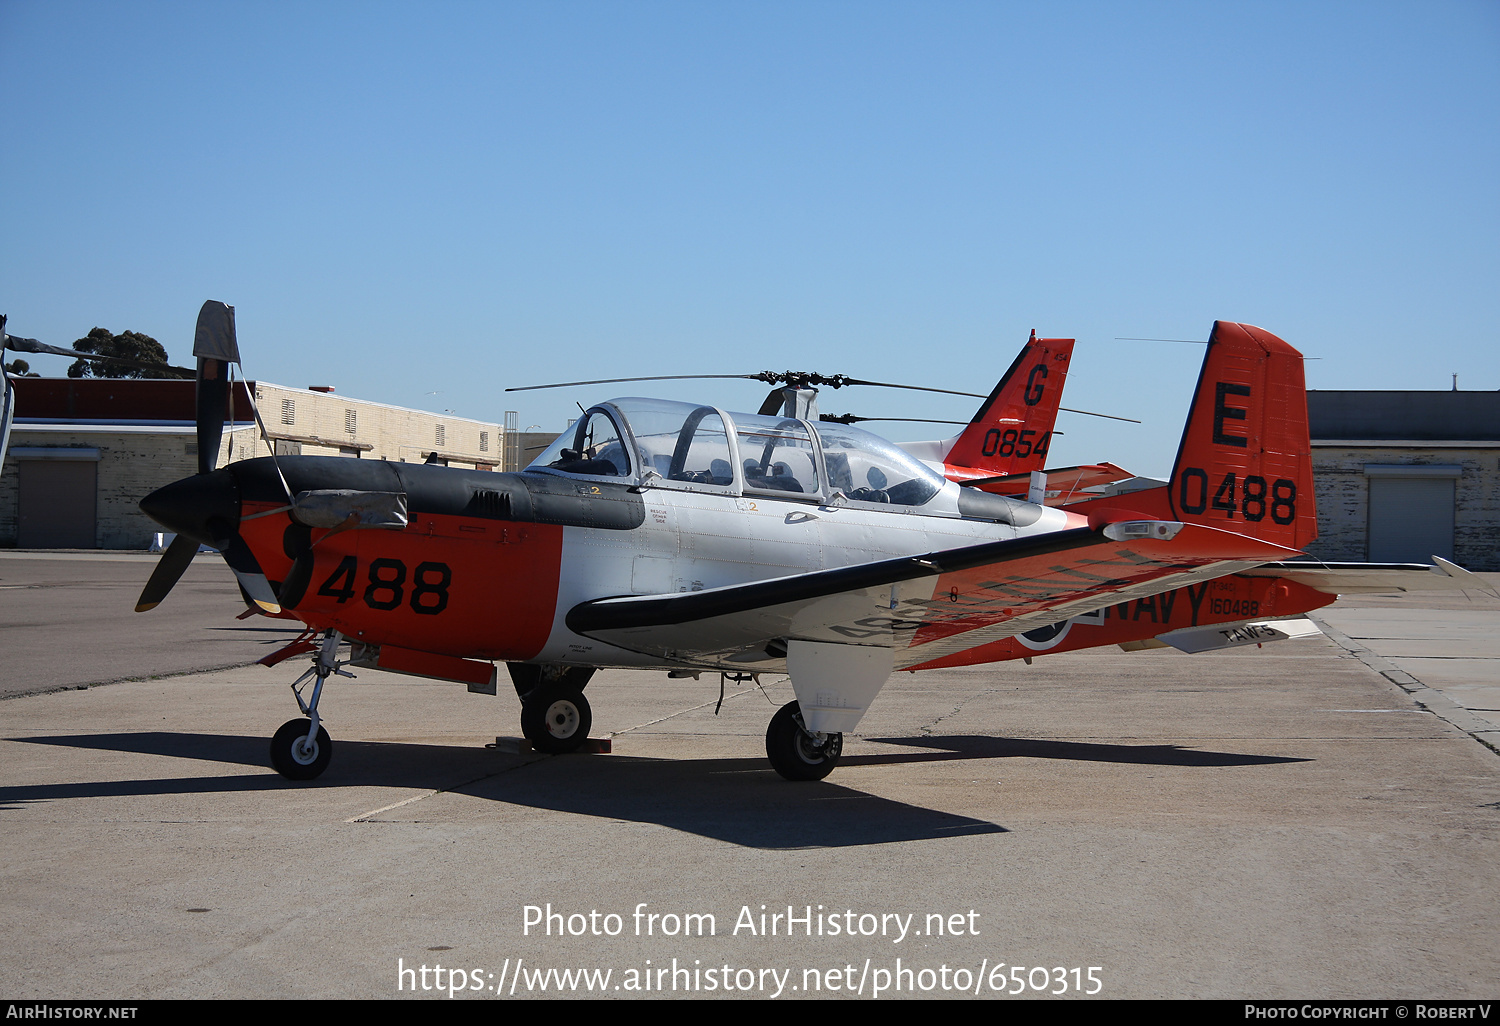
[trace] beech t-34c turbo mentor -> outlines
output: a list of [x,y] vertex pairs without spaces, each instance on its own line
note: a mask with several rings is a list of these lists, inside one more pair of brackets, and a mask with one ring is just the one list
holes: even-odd
[[[789,779],[820,779],[836,765],[843,742],[893,672],[1016,658],[1218,624],[1254,629],[1334,600],[1299,568],[1278,567],[1316,536],[1301,354],[1274,335],[1246,324],[1215,323],[1170,482],[1163,488],[1056,508],[959,484],[901,448],[861,429],[811,417],[807,388],[788,387],[782,413],[736,414],[711,406],[630,397],[597,404],[519,474],[331,457],[261,457],[214,469],[237,351],[232,308],[210,300],[197,327],[199,474],[153,492],[140,505],[177,536],[142,593],[140,611],[161,602],[202,542],[220,549],[254,607],[305,622],[309,631],[277,657],[312,652],[313,664],[293,688],[305,717],[285,723],[271,743],[271,762],[287,778],[310,779],[327,767],[332,745],[317,712],[324,682],[349,664],[462,682],[494,694],[497,660],[505,662],[522,703],[521,730],[539,751],[566,753],[586,741],[592,719],[584,688],[599,667],[655,668],[677,675],[787,673],[796,697],[769,722],[766,750],[775,769]],[[987,455],[1015,457],[1025,427],[987,427],[986,408],[1005,408],[1018,387],[1039,398],[1038,380],[1019,359],[965,433]],[[954,443],[948,473],[993,479],[997,465],[970,458]],[[1053,359],[1067,340],[1032,340]]]

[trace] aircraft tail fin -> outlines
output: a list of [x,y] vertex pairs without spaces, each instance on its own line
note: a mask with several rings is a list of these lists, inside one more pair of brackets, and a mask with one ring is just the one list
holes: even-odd
[[964,431],[956,437],[943,459],[950,466],[971,468],[992,475],[1024,474],[1044,469],[1073,347],[1074,339],[1041,339],[1034,333]]
[[1171,478],[1166,487],[1090,501],[1071,508],[1102,514],[1128,509],[1234,532],[1299,550],[1318,537],[1302,354],[1275,335],[1251,325],[1221,321],[1214,324]]

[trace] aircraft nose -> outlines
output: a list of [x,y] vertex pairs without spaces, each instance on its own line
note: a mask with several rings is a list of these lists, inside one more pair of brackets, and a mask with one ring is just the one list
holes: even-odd
[[237,530],[239,519],[239,491],[233,475],[227,470],[218,470],[210,473],[192,476],[167,485],[151,493],[141,500],[140,508],[155,521],[171,531],[204,544],[214,545]]

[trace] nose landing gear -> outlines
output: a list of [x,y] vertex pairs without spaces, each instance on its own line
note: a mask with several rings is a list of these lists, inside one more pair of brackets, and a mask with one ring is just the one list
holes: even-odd
[[[282,725],[270,742],[270,760],[274,769],[287,779],[301,781],[314,779],[326,770],[331,759],[332,749],[331,739],[320,723],[318,707],[324,682],[331,674],[353,678],[354,674],[340,669],[345,664],[336,658],[342,636],[338,631],[328,630],[320,644],[312,667],[301,675],[291,686],[299,707],[307,718],[293,719]],[[310,700],[303,701],[302,689],[311,678],[315,680]]]

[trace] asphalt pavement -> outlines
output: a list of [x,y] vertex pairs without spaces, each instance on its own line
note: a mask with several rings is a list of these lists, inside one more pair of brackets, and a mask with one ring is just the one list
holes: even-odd
[[[129,643],[148,620],[129,611],[150,560],[129,573],[102,559],[39,561],[6,555],[0,581],[32,595],[0,591],[0,614],[61,598],[26,629],[4,620],[5,654],[33,693],[0,701],[0,930],[0,994],[7,998],[339,997],[504,1000],[546,996],[795,998],[994,997],[1003,989],[1033,997],[1400,998],[1493,999],[1500,995],[1500,757],[1492,747],[1500,600],[1363,598],[1321,611],[1331,636],[1201,655],[1106,649],[892,678],[826,782],[789,784],[766,765],[765,724],[791,691],[783,678],[729,688],[717,716],[718,679],[668,680],[663,673],[604,671],[590,685],[596,735],[613,735],[614,755],[546,757],[488,745],[517,732],[516,700],[371,672],[330,685],[322,705],[336,748],[330,770],[312,785],[289,784],[266,766],[267,738],[297,711],[287,688],[299,665],[138,674],[135,659],[252,659],[273,640],[221,630],[251,624],[188,602],[197,617]],[[87,655],[85,637],[119,640]],[[109,678],[110,686],[38,690]]]

